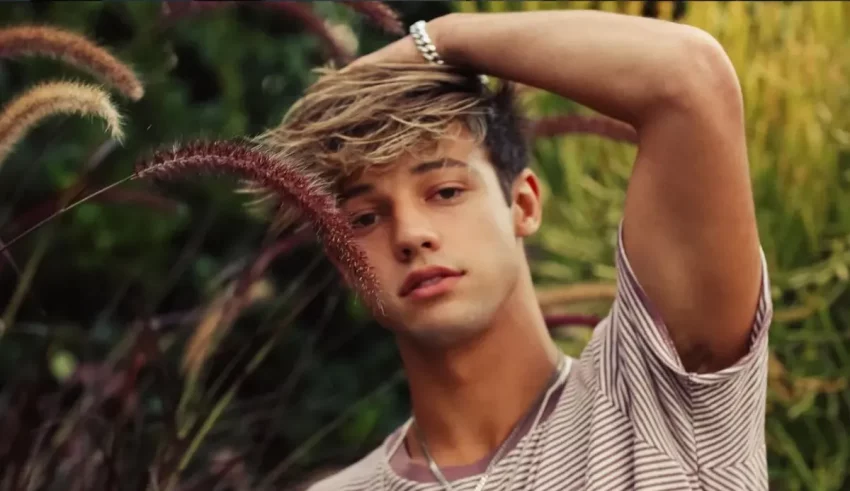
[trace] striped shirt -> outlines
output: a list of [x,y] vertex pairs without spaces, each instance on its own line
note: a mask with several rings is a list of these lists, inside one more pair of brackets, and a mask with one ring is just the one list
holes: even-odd
[[[539,424],[519,432],[516,442],[507,442],[511,448],[494,467],[485,490],[565,490],[768,490],[764,431],[767,375],[767,337],[772,311],[768,274],[762,251],[761,291],[752,326],[749,352],[733,366],[714,373],[702,374],[689,373],[684,369],[662,321],[650,305],[631,268],[622,245],[621,228],[616,261],[618,274],[616,298],[608,315],[597,325],[593,337],[578,359],[572,360],[568,376],[547,405]],[[439,491],[443,489],[425,466],[410,460],[400,438],[407,429],[407,423],[388,436],[382,445],[353,465],[309,488],[310,491]],[[488,459],[474,465],[442,470],[456,491],[473,491]]]

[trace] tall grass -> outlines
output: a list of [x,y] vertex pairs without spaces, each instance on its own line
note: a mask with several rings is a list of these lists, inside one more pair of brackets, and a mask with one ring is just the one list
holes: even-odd
[[[850,297],[847,293],[850,257],[850,55],[847,31],[850,26],[850,4],[839,2],[689,2],[681,22],[704,29],[716,37],[725,48],[738,72],[744,94],[751,172],[761,238],[770,269],[776,313],[772,330],[769,399],[767,426],[771,490],[834,490],[850,486],[850,393],[847,388],[850,349]],[[533,269],[542,293],[557,290],[559,285],[590,281],[613,283],[613,246],[635,148],[629,144],[571,132],[567,135],[537,138],[534,162],[548,190],[543,227],[537,238]],[[645,14],[645,2],[455,2],[459,11],[564,8],[597,8],[634,15]],[[551,94],[526,90],[525,101],[536,118],[548,118],[557,115],[591,115],[587,109]],[[654,2],[660,18],[671,19],[676,2]],[[609,304],[604,299],[578,308],[601,314]],[[571,349],[581,349],[582,337],[570,344]]]
[[[246,381],[253,376],[308,307],[320,301],[333,312],[338,304],[333,299],[335,278],[321,253],[300,266],[296,275],[286,278],[284,292],[277,293],[267,274],[275,258],[303,251],[311,235],[321,235],[326,254],[347,271],[347,283],[361,287],[364,302],[372,302],[377,285],[361,251],[349,239],[349,225],[338,213],[331,197],[316,181],[293,167],[245,144],[223,141],[178,145],[141,160],[137,172],[91,193],[87,177],[123,137],[122,118],[105,91],[93,85],[65,81],[39,84],[11,100],[0,114],[0,164],[36,124],[59,113],[93,114],[105,120],[113,140],[92,155],[79,177],[59,193],[59,197],[3,225],[0,267],[12,266],[17,273],[13,295],[4,307],[0,335],[11,331],[18,338],[27,328],[14,324],[21,305],[37,296],[36,276],[50,247],[57,241],[56,222],[84,201],[127,199],[156,208],[164,203],[155,193],[118,189],[129,180],[160,179],[225,171],[273,190],[282,201],[299,210],[309,226],[267,235],[267,240],[211,286],[210,301],[186,312],[158,313],[160,301],[193,258],[209,226],[199,223],[180,259],[142,315],[121,330],[120,339],[103,359],[80,362],[49,332],[43,333],[48,347],[46,373],[35,378],[10,376],[0,388],[0,490],[39,489],[209,489],[223,481],[242,490],[253,481],[245,455],[254,449],[241,447],[236,438],[211,446],[212,436],[241,417],[230,409]],[[144,88],[129,67],[83,35],[49,26],[0,28],[0,58],[46,56],[89,73],[135,101],[144,95]],[[242,346],[227,346],[223,341],[233,323],[260,304],[265,315],[253,326],[254,336]],[[288,2],[262,6],[330,34],[332,28],[310,7]],[[391,31],[398,21],[392,9],[378,1],[351,8]],[[21,272],[12,256],[10,247],[32,236],[35,243]],[[232,354],[222,368],[220,352],[226,349]]]

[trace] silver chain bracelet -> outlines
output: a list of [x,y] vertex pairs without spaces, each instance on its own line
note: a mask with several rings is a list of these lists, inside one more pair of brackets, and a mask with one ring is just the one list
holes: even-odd
[[431,40],[425,28],[426,24],[425,20],[419,20],[411,25],[409,30],[417,48],[425,59],[430,63],[442,65],[444,61],[439,55],[435,46]]
[[[417,48],[424,58],[430,63],[440,65],[444,65],[445,61],[441,58],[426,29],[426,21],[420,20],[410,26],[409,31],[414,42]],[[480,74],[479,78],[482,84],[487,84],[488,80],[486,75]]]

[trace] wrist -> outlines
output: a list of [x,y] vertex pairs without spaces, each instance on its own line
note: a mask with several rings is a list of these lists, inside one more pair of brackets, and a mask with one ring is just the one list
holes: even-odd
[[427,22],[426,28],[431,39],[436,48],[437,52],[446,64],[454,66],[464,66],[465,64],[459,49],[452,43],[452,37],[451,33],[454,25],[456,25],[459,16],[464,15],[457,13],[450,13],[431,20]]

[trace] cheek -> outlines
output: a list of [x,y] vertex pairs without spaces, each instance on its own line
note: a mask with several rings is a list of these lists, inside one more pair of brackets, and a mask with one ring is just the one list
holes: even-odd
[[516,248],[516,238],[510,212],[502,202],[501,208],[492,208],[490,202],[481,204],[446,216],[442,222],[443,240],[449,254],[458,254],[457,259],[463,261],[466,265],[475,269],[481,274],[486,270],[501,271],[501,266],[489,266],[489,264],[511,262]]
[[367,259],[372,267],[379,271],[385,269],[387,260],[387,258],[391,256],[389,249],[385,241],[377,240],[371,236],[365,239],[356,240],[357,245],[365,252]]
[[367,236],[356,241],[358,246],[365,251],[367,259],[370,265],[378,279],[383,285],[391,285],[396,283],[397,279],[393,275],[397,274],[398,266],[397,261],[394,256],[389,240],[379,232],[375,231]]
[[485,239],[494,245],[493,241],[498,241],[498,243],[513,244],[516,238],[511,210],[506,206],[504,202],[493,202],[491,200],[479,207],[475,211],[475,215],[468,220],[465,234],[472,238],[478,237],[482,239]]

